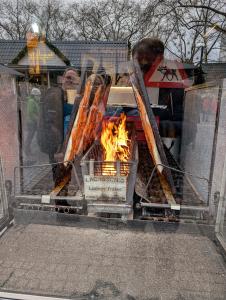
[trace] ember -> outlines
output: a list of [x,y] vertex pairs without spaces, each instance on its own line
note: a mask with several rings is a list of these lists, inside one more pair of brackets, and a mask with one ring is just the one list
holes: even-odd
[[[126,118],[125,114],[121,114],[119,120],[116,122],[110,121],[106,121],[103,123],[103,127],[101,135],[101,143],[103,150],[103,160],[110,162],[120,161],[125,162],[129,160],[130,154],[129,145],[130,141],[128,137],[128,132],[126,129]],[[110,167],[109,163],[107,168],[105,166],[103,172],[102,170],[102,175],[116,175],[116,170],[115,165],[113,162]]]

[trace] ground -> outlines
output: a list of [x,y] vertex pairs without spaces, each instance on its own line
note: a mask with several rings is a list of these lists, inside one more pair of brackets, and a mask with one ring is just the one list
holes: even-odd
[[226,269],[224,261],[213,242],[204,236],[174,232],[146,232],[124,231],[105,229],[97,229],[31,224],[29,225],[14,225],[0,238],[0,282],[1,290],[6,290],[30,293],[70,297],[74,299],[102,299],[140,299],[144,300],[198,299],[226,299]]

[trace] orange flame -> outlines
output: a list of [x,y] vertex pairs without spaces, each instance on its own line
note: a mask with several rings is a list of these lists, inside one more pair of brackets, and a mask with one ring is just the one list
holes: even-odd
[[[111,121],[104,122],[102,131],[101,136],[101,142],[104,152],[104,158],[103,156],[104,161],[112,162],[117,161],[125,162],[129,160],[130,155],[129,144],[128,132],[126,129],[126,118],[125,114],[121,114],[119,119],[119,123],[115,123]],[[105,175],[116,175],[116,170],[114,162],[113,164],[109,164],[104,167],[102,174]]]

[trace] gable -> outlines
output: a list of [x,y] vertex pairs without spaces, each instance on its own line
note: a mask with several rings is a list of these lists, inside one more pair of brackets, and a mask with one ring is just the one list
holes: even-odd
[[27,66],[39,64],[41,66],[66,66],[65,62],[45,43],[45,42],[41,41],[39,41],[37,47],[31,48],[27,48],[27,50],[24,56],[18,61],[17,65]]

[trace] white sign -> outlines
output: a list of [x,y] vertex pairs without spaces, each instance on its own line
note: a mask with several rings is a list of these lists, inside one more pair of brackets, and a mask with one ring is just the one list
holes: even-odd
[[84,187],[85,199],[88,200],[108,199],[115,198],[126,201],[126,184],[127,178],[122,176],[95,176],[85,175],[84,178]]

